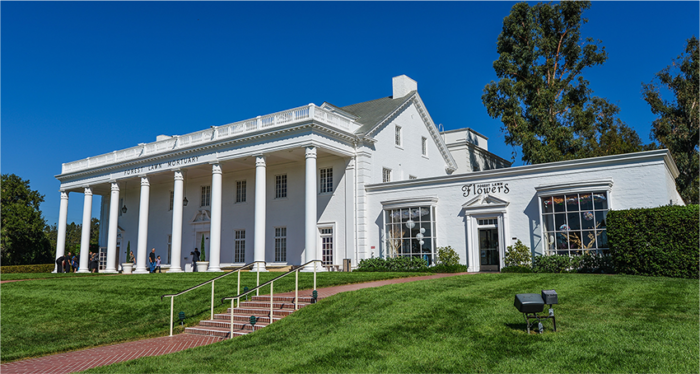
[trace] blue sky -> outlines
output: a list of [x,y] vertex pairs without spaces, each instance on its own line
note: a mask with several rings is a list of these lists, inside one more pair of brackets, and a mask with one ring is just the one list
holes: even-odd
[[[55,178],[64,163],[153,141],[160,134],[183,134],[311,103],[329,102],[341,106],[391,95],[391,77],[405,74],[418,81],[418,89],[433,119],[447,130],[469,126],[489,137],[489,150],[509,160],[514,149],[504,144],[500,121],[489,118],[480,98],[485,85],[496,78],[491,64],[497,59],[496,41],[513,2],[63,2],[1,2],[1,170],[31,180],[31,187],[46,196],[41,210],[51,225],[58,221],[59,183]],[[594,92],[620,106],[620,118],[637,131],[644,142],[649,142],[650,125],[654,117],[641,96],[641,82],[648,82],[684,50],[686,40],[699,32],[699,2],[595,2],[584,15],[590,20],[582,29],[582,36],[601,39],[609,55],[607,63],[584,72]],[[71,194],[68,222],[81,222],[83,194]],[[93,216],[99,215],[99,199],[93,203]],[[513,166],[522,164],[518,155]]]

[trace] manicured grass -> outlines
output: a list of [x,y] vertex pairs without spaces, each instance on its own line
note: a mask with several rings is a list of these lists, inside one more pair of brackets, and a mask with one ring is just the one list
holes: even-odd
[[103,276],[114,275],[116,274],[96,273],[7,273],[9,274],[0,273],[0,281],[12,280],[37,279],[65,278],[75,277],[94,276]]
[[[302,372],[419,373],[452,372],[557,373],[698,372],[699,316],[698,280],[582,274],[479,274],[387,286],[340,294],[327,298],[253,334],[164,356],[143,358],[133,361],[91,369],[90,373],[157,373]],[[546,333],[527,335],[523,316],[513,306],[515,293],[539,293],[541,289],[556,289],[560,303],[556,308],[558,333],[551,332],[551,321],[545,321]]]
[[[63,278],[6,283],[2,285],[0,322],[1,356],[2,362],[124,341],[167,335],[170,315],[170,299],[160,300],[161,295],[181,291],[223,273],[181,273],[107,276],[67,276]],[[211,287],[207,285],[175,298],[175,320],[181,310],[187,315],[186,324],[193,325],[202,319],[209,318]],[[413,273],[318,273],[318,287],[322,287],[417,275]],[[235,295],[237,278],[235,274],[215,282],[216,311],[225,310],[229,304],[220,305],[220,298]],[[275,283],[275,293],[292,291],[294,287],[294,274]],[[299,279],[300,289],[311,289],[313,285],[313,273],[301,273]],[[255,273],[242,273],[242,285],[252,288],[256,285]],[[280,273],[261,273],[261,283],[282,274]],[[268,288],[262,290],[261,294],[270,293]],[[178,326],[175,331],[179,332],[183,329]]]

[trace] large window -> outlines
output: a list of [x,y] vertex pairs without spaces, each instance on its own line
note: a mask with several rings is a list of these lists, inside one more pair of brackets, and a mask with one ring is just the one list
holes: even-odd
[[235,239],[234,258],[234,262],[239,263],[245,263],[245,230],[235,230]]
[[388,209],[384,211],[385,215],[385,257],[409,256],[422,258],[426,260],[429,264],[433,264],[434,240],[434,218],[433,208],[429,206],[394,209]]
[[606,218],[609,207],[607,192],[597,192],[574,193],[568,194],[542,197],[542,222],[544,230],[546,250],[550,254],[573,255],[579,255],[585,252],[593,252],[604,253],[608,251],[608,244],[606,228]]
[[210,206],[211,196],[211,186],[202,186],[201,189],[201,206],[203,207]]
[[287,175],[285,174],[283,175],[279,175],[275,176],[275,198],[286,198],[287,196]]
[[237,181],[236,184],[236,203],[245,202],[246,202],[246,182],[247,181],[243,180],[241,181]]
[[324,169],[320,169],[320,193],[329,193],[333,191],[333,168],[326,168]]
[[174,206],[174,191],[170,191],[169,208],[170,211],[172,211]]
[[275,229],[275,262],[286,262],[286,227],[279,227]]

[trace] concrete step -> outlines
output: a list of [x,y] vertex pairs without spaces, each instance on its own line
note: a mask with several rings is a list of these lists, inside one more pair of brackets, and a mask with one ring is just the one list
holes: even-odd
[[[212,336],[223,338],[230,338],[230,329],[225,328],[213,327],[198,327],[189,327],[185,328],[185,333],[190,334]],[[240,330],[238,331],[234,330],[233,336],[240,336],[245,335],[253,330]]]
[[[282,297],[273,295],[273,300],[275,303],[282,302],[294,303],[294,296],[286,296]],[[251,301],[269,302],[269,295],[262,295],[260,296],[253,296]],[[309,296],[299,296],[299,304],[303,303],[308,304],[312,303],[312,298]]]
[[[246,315],[248,316],[255,315],[256,317],[263,316],[269,317],[270,310],[269,307],[267,309],[249,308],[234,308],[234,314]],[[288,316],[295,311],[292,309],[278,309],[274,311],[274,317],[281,317]],[[230,315],[231,311],[229,307],[226,312],[226,313]]]
[[[250,321],[250,316],[253,314],[234,314],[234,322],[247,323]],[[230,314],[214,314],[214,320],[230,321]],[[269,316],[266,315],[262,316],[257,316],[258,323],[269,324]],[[282,319],[282,317],[274,317],[272,321],[277,321]]]
[[[269,324],[257,322],[254,327],[249,323],[239,322],[234,322],[233,327],[234,331],[242,331],[244,330],[249,331],[258,330],[263,328]],[[225,328],[230,330],[230,322],[221,320],[204,320],[200,322],[198,327],[204,328],[213,327]]]
[[[241,302],[240,308],[244,308],[267,309],[269,310],[270,306],[269,300],[265,302],[261,301],[255,301]],[[290,309],[294,310],[296,305],[292,302],[273,302],[273,309]],[[307,304],[298,303],[298,307],[300,308]]]

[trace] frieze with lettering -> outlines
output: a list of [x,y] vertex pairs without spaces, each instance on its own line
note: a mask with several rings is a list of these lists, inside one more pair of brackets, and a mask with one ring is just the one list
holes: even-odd
[[188,157],[156,164],[154,164],[125,170],[123,173],[124,176],[131,175],[135,175],[142,174],[166,168],[168,168],[195,163],[199,160],[199,156],[191,156],[193,157]]
[[479,195],[483,193],[503,193],[508,194],[509,190],[508,183],[498,182],[488,183],[467,184],[462,186],[463,196],[466,197],[470,196],[471,194],[475,195]]

